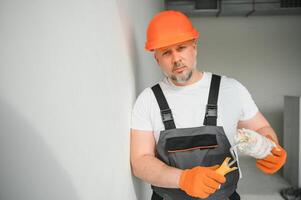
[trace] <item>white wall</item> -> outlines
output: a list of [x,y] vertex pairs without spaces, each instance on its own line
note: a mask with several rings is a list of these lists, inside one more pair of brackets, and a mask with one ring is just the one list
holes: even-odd
[[[135,74],[137,70],[137,46],[141,46],[140,41],[134,38],[143,36],[146,19],[154,13],[147,8],[159,9],[159,3],[149,3],[144,6],[141,2],[128,0],[129,5],[125,10],[121,9],[121,1],[57,1],[40,1],[2,0],[0,4],[0,175],[0,198],[7,200],[56,200],[137,199],[137,181],[133,183],[129,162],[129,134],[130,112],[135,96]],[[131,27],[126,26],[124,19],[133,4],[137,10],[132,10],[129,18]],[[130,42],[125,34],[137,32]],[[136,25],[134,19],[143,21]],[[143,5],[140,10],[137,5]]]
[[192,18],[193,23],[200,32],[200,38],[198,52],[198,67],[202,70],[226,75],[237,79],[241,82],[248,88],[259,108],[268,119],[281,139],[283,130],[283,96],[288,95],[297,96],[301,95],[301,83],[300,79],[301,73],[301,58],[300,54],[301,50],[301,37],[301,16],[252,16],[250,17],[222,17],[216,18],[214,17]]
[[[151,53],[145,51],[144,46],[146,38],[146,30],[149,22],[154,14],[164,9],[164,1],[134,0],[118,0],[118,5],[121,15],[122,23],[125,35],[127,39],[128,43],[128,50],[130,53],[131,61],[134,68],[136,87],[136,97],[142,89],[156,81],[155,77],[160,75],[159,71],[154,70],[155,63]],[[146,183],[133,176],[133,182],[137,198],[137,199],[142,200],[149,200],[151,196],[152,192],[149,184]]]
[[159,67],[155,68],[156,64],[155,60],[153,58],[153,54],[145,50],[144,47],[146,39],[146,31],[149,22],[154,15],[158,12],[164,10],[164,0],[157,1],[141,0],[117,0],[118,2],[122,17],[123,25],[126,32],[127,41],[131,41],[129,48],[131,53],[131,57],[135,67],[136,81],[136,89],[139,94],[145,87],[146,87],[154,83],[161,78],[160,73]]

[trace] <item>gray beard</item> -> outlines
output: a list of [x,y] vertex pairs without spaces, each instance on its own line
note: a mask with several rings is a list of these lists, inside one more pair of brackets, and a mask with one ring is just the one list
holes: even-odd
[[189,72],[183,75],[178,76],[172,75],[169,77],[170,79],[178,83],[182,84],[188,81],[192,76],[193,70],[190,70]]

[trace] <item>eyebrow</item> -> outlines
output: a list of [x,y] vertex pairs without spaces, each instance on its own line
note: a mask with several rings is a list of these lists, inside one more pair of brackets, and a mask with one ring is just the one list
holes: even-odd
[[[181,47],[179,46],[184,46],[191,45],[194,43],[191,41],[187,41],[185,42],[184,42],[180,44],[178,44],[176,48]],[[159,51],[164,53],[165,52],[171,49],[167,48],[165,49],[158,49]]]

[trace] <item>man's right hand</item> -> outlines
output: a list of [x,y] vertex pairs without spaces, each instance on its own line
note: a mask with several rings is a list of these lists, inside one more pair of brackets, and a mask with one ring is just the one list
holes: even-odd
[[224,176],[217,173],[214,171],[220,166],[218,165],[210,167],[205,167],[199,166],[189,169],[183,171],[180,177],[179,187],[183,190],[189,195],[193,197],[202,198],[206,198],[220,188],[220,185],[226,181],[226,179]]

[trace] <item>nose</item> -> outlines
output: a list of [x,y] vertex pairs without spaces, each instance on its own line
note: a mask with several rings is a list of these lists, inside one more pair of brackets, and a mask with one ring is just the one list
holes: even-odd
[[173,51],[172,54],[172,63],[175,65],[181,61],[181,56],[179,52],[175,51]]

